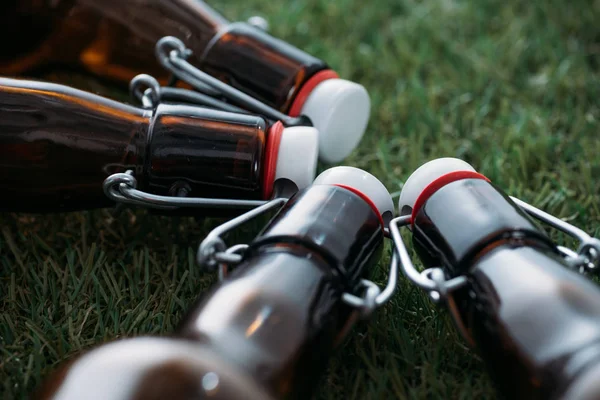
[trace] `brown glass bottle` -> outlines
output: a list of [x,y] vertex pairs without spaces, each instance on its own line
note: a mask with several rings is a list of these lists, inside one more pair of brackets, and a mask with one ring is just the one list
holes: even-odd
[[[182,40],[194,52],[188,61],[216,77],[286,113],[303,85],[318,72],[327,69],[327,65],[322,61],[245,23],[230,23],[200,0],[9,0],[0,4],[0,36],[3,50],[0,56],[0,74],[11,75],[24,73],[37,67],[58,64],[81,67],[98,76],[126,83],[139,73],[151,73],[158,77],[167,77],[166,72],[159,67],[154,55],[155,43],[164,36],[174,36]],[[337,76],[330,73],[327,77]]]
[[138,189],[160,195],[178,195],[249,199],[260,199],[268,196],[264,187],[272,187],[272,182],[265,184],[267,156],[266,123],[261,117],[217,111],[193,106],[160,104],[154,111],[137,108],[65,86],[40,82],[0,78],[0,190],[2,194],[0,209],[14,211],[65,211],[110,206],[111,202],[103,193],[102,184],[105,178],[114,173],[132,170],[138,182]]
[[[210,398],[225,399],[268,398],[305,399],[310,398],[336,344],[346,331],[345,327],[353,310],[342,301],[343,292],[354,292],[380,256],[383,242],[383,228],[379,212],[361,196],[348,189],[332,185],[315,185],[293,196],[277,216],[250,245],[243,261],[226,280],[218,284],[193,307],[171,339],[135,339],[109,345],[82,357],[83,363],[77,360],[48,382],[42,393],[41,399],[59,393],[58,398],[72,399],[91,391],[107,400],[147,398],[197,398],[207,393],[205,381],[212,381]],[[126,373],[125,385],[131,386],[117,395],[108,391],[114,384],[115,374]],[[147,354],[170,353],[170,357],[150,359]]]
[[600,377],[600,291],[597,286],[571,269],[552,242],[510,198],[478,174],[467,172],[470,176],[449,175],[441,187],[432,184],[428,193],[421,198],[412,215],[415,247],[426,267],[443,267],[449,277],[467,276],[467,285],[451,294],[448,303],[468,339],[478,348],[501,396],[508,399],[587,399],[600,398],[600,387],[594,384]]

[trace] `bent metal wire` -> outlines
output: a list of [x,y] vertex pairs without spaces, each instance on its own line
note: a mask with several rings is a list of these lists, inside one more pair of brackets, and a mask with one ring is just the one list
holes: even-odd
[[[291,117],[231,86],[211,76],[195,67],[186,60],[192,53],[180,39],[170,36],[165,36],[156,43],[155,54],[160,64],[176,78],[186,82],[208,97],[219,97],[240,106],[243,110],[261,115],[272,121],[281,121],[286,127],[311,125],[306,117]],[[193,97],[197,100],[203,101],[207,98]],[[174,92],[166,91],[172,94]]]
[[141,191],[137,189],[137,181],[133,174],[133,170],[128,170],[124,173],[119,173],[113,174],[106,178],[103,183],[103,189],[106,196],[115,202],[157,209],[170,210],[180,208],[191,208],[208,207],[242,209],[246,209],[264,205],[268,201],[262,200],[248,200],[192,197],[162,196]]
[[[460,276],[447,280],[442,268],[432,268],[419,272],[414,265],[405,245],[400,232],[400,228],[410,225],[412,218],[408,215],[395,218],[390,221],[389,228],[394,246],[394,256],[391,262],[398,262],[400,268],[410,281],[429,293],[434,302],[445,301],[449,293],[467,284],[467,276]],[[562,246],[556,246],[568,262],[571,268],[582,274],[588,274],[598,270],[598,265],[600,261],[600,240],[589,235],[582,230],[525,202],[514,197],[510,199],[532,217],[578,240],[580,243],[576,251]]]
[[139,74],[130,81],[129,89],[131,96],[135,101],[139,101],[145,109],[154,109],[159,103],[164,102],[189,103],[193,105],[205,106],[219,110],[238,113],[249,114],[248,111],[205,94],[186,89],[167,86],[161,86],[159,82],[153,77],[147,74]]
[[[105,195],[115,202],[164,210],[175,209],[183,207],[197,207],[250,208],[247,212],[213,229],[200,244],[197,253],[197,263],[201,266],[210,270],[218,269],[219,280],[223,280],[231,267],[240,263],[243,258],[243,254],[248,248],[248,244],[237,244],[227,248],[222,236],[249,221],[267,212],[282,206],[287,202],[288,198],[276,198],[268,201],[260,200],[245,200],[159,196],[144,192],[137,189],[137,181],[133,175],[133,171],[128,170],[124,173],[117,173],[109,176],[103,183],[103,188]],[[361,295],[349,293],[344,293],[342,298],[345,303],[356,308],[362,318],[370,315],[375,309],[388,301],[396,290],[398,273],[398,262],[394,251],[388,274],[388,280],[383,290],[372,281],[362,279],[361,284],[365,292]],[[384,236],[389,236],[387,228]]]
[[[243,259],[243,254],[250,247],[246,244],[238,244],[228,247],[222,237],[229,232],[265,213],[281,207],[289,200],[282,197],[268,201],[264,204],[241,215],[213,229],[199,245],[196,261],[200,265],[210,270],[218,269],[219,280],[224,279],[231,267],[240,263]],[[366,318],[377,308],[387,302],[395,292],[397,286],[398,270],[396,255],[394,251],[388,273],[388,280],[383,291],[376,283],[365,279],[361,280],[363,294],[343,293],[342,300],[347,304],[355,308],[361,317]]]

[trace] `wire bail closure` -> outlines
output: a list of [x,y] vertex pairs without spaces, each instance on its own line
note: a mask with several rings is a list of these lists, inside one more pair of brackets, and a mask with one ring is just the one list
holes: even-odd
[[[178,93],[175,96],[186,97],[190,100],[197,101],[202,105],[202,101],[207,101],[206,97],[212,97],[211,102],[219,98],[229,101],[242,108],[220,101],[220,105],[225,104],[229,107],[234,107],[238,110],[259,114],[272,121],[281,121],[286,126],[307,126],[311,125],[306,117],[291,117],[204,72],[190,64],[187,59],[192,53],[179,38],[171,36],[162,37],[156,44],[155,53],[160,64],[175,77],[189,84],[200,93],[192,92],[196,94],[177,92],[166,92],[170,94]],[[205,97],[195,96],[202,93]],[[138,91],[136,97],[140,96]]]
[[[222,237],[229,232],[257,217],[276,208],[282,207],[289,199],[283,198],[276,198],[233,219],[213,229],[200,244],[198,248],[196,260],[200,266],[210,271],[218,270],[219,281],[225,279],[231,267],[241,263],[248,248],[249,244],[238,244],[228,247]],[[364,289],[362,294],[343,293],[342,301],[348,305],[356,308],[360,317],[366,319],[374,310],[387,302],[395,292],[398,278],[396,255],[393,253],[388,276],[388,280],[383,290],[372,281],[364,279],[360,281],[360,289]]]
[[394,255],[398,257],[392,257],[391,263],[398,262],[405,276],[413,283],[428,292],[431,298],[435,302],[439,302],[444,301],[448,293],[461,287],[467,283],[467,278],[463,276],[456,277],[449,280],[445,280],[445,274],[441,268],[432,268],[419,272],[414,265],[402,238],[400,231],[400,227],[407,227],[411,222],[411,216],[407,215],[394,218],[390,221],[389,226],[390,234],[395,248]]
[[[411,215],[394,218],[390,223],[390,232],[395,249],[392,259],[391,263],[398,262],[405,276],[415,285],[428,292],[434,302],[444,302],[451,292],[464,286],[468,281],[466,276],[459,276],[447,280],[443,268],[432,268],[419,272],[414,265],[405,245],[400,232],[400,227],[406,227],[411,224]],[[587,274],[598,269],[598,263],[600,259],[600,240],[590,236],[582,230],[527,203],[514,197],[510,197],[521,209],[534,218],[554,228],[559,230],[580,241],[577,251],[561,246],[556,246],[565,258],[571,268],[582,274]]]
[[115,202],[157,209],[170,210],[181,208],[196,208],[207,207],[241,209],[257,207],[268,202],[264,200],[250,200],[230,199],[210,198],[167,196],[161,196],[141,191],[137,189],[137,181],[133,174],[133,170],[128,170],[124,173],[119,173],[113,174],[106,178],[103,183],[103,190],[106,196]]
[[395,292],[397,287],[398,271],[396,258],[396,254],[392,252],[392,260],[388,272],[388,280],[384,289],[382,290],[378,285],[371,281],[364,279],[360,282],[364,291],[362,296],[358,296],[348,293],[343,294],[342,299],[345,303],[358,309],[361,318],[366,318],[371,315],[374,310],[387,302]]
[[226,274],[227,265],[235,265],[241,263],[243,256],[243,252],[248,249],[248,245],[237,245],[227,248],[222,236],[255,218],[275,208],[283,206],[288,200],[280,197],[267,202],[241,215],[218,226],[211,231],[199,245],[196,258],[197,263],[201,266],[212,271],[218,266],[220,270],[220,278],[224,278]]
[[159,103],[167,102],[180,103],[188,103],[194,105],[204,106],[223,111],[246,114],[250,114],[248,111],[205,94],[186,89],[167,86],[161,86],[159,82],[153,76],[146,74],[139,74],[130,81],[129,88],[131,98],[135,101],[140,102],[143,108],[148,109],[153,109],[157,107]]
[[600,240],[589,235],[581,229],[539,209],[525,202],[514,197],[510,197],[518,206],[531,216],[544,223],[578,240],[580,243],[576,251],[562,246],[557,246],[558,249],[565,257],[571,268],[582,274],[586,275],[592,272],[597,272],[600,259]]

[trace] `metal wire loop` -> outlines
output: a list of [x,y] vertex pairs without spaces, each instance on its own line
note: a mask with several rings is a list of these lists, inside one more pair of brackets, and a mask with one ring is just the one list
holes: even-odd
[[108,198],[118,203],[121,203],[135,205],[145,205],[122,194],[129,189],[135,189],[137,186],[137,181],[130,169],[124,173],[119,173],[113,174],[106,178],[103,184],[103,191]]
[[133,171],[129,170],[124,173],[113,174],[106,178],[103,184],[103,188],[105,195],[115,202],[135,205],[158,209],[162,209],[169,210],[183,207],[196,208],[208,207],[215,208],[244,209],[258,207],[264,205],[268,201],[260,200],[252,200],[209,198],[166,196],[161,196],[141,191],[137,189],[137,181],[133,175]]
[[172,73],[176,77],[188,83],[197,89],[211,96],[220,96],[221,93],[210,85],[208,85],[201,80],[198,80],[194,75],[187,72],[179,70],[173,63],[173,60],[181,60],[188,64],[185,60],[192,54],[192,51],[186,48],[185,44],[178,38],[171,36],[165,36],[156,43],[155,50],[155,54],[159,63],[168,71]]
[[[442,269],[438,268],[429,269],[422,272],[417,271],[402,239],[399,228],[410,225],[410,216],[401,216],[390,221],[389,229],[395,248],[395,252],[398,256],[398,261],[405,276],[412,282],[429,293],[433,301],[445,301],[449,293],[465,285],[468,279],[464,276],[460,276],[447,280]],[[556,247],[563,254],[573,269],[577,270],[582,273],[586,273],[597,270],[600,259],[600,240],[592,237],[580,229],[516,198],[510,197],[516,204],[531,216],[579,240],[580,244],[577,251],[561,246]]]
[[438,268],[433,268],[422,271],[422,275],[433,281],[436,285],[437,291],[431,291],[429,294],[431,298],[434,302],[439,302],[447,298],[448,294],[448,288],[445,284],[445,275],[442,269]]
[[577,250],[579,254],[586,254],[590,261],[597,265],[600,258],[600,240],[594,237],[590,237],[582,242]]
[[560,246],[558,248],[561,253],[565,256],[572,268],[584,274],[597,270],[600,259],[600,240],[589,235],[583,230],[537,208],[515,197],[510,198],[522,209],[531,216],[548,225],[578,240],[580,243],[576,252],[570,249]]
[[191,64],[186,60],[191,54],[190,50],[186,48],[184,43],[177,38],[170,36],[162,38],[157,42],[155,52],[160,64],[175,76],[191,85],[199,91],[212,96],[224,98],[240,106],[244,109],[248,111],[260,114],[273,121],[281,121],[287,126],[293,126],[310,125],[310,121],[305,117],[291,117],[245,93],[200,70]]
[[168,61],[172,53],[173,55],[179,56],[186,59],[191,53],[180,39],[172,36],[165,36],[158,40],[155,47],[155,55],[159,61]]
[[243,244],[234,245],[229,249],[236,249],[229,253],[225,252],[227,247],[222,237],[229,232],[258,216],[265,213],[274,208],[281,207],[288,199],[278,198],[265,202],[257,207],[252,209],[245,213],[214,228],[199,245],[196,258],[197,263],[201,266],[211,270],[220,264],[238,264],[241,260],[239,253],[240,249],[246,249],[249,245]]
[[388,279],[386,286],[382,291],[374,282],[367,280],[361,280],[361,285],[364,289],[362,297],[349,293],[343,293],[342,300],[349,305],[358,308],[362,318],[366,318],[377,308],[387,302],[396,291],[398,274],[397,261],[397,257],[395,253],[392,253],[392,259],[390,263],[390,267],[388,273]]
[[224,111],[247,114],[248,111],[236,106],[220,100],[206,94],[186,89],[166,86],[162,87],[158,81],[152,76],[145,74],[139,74],[130,81],[129,88],[132,99],[141,103],[144,108],[151,109],[156,107],[160,102],[169,101],[177,103],[189,103],[194,105],[205,106]]
[[[287,199],[279,198],[270,201],[239,216],[213,229],[199,245],[196,259],[198,264],[210,270],[214,270],[215,266],[219,268],[219,276],[222,280],[227,274],[228,266],[238,264],[244,257],[240,254],[248,249],[248,244],[237,244],[226,250],[226,245],[222,236],[254,218],[271,210],[280,207],[286,203]],[[374,282],[367,280],[361,280],[360,285],[365,289],[361,297],[350,293],[343,293],[342,300],[347,304],[358,308],[361,316],[365,317],[371,314],[374,309],[388,301],[395,291],[397,286],[398,270],[395,252],[393,253],[388,274],[388,280],[383,292]]]
[[197,263],[209,270],[213,270],[217,266],[219,262],[216,258],[216,254],[226,251],[226,245],[222,238],[218,236],[212,235],[208,235],[201,243],[198,249],[197,254]]
[[139,74],[130,81],[129,88],[130,94],[133,99],[142,102],[144,108],[153,108],[159,103],[161,96],[161,87],[158,81],[153,77],[147,74]]
[[[463,286],[467,283],[467,277],[460,276],[447,280],[442,269],[438,268],[429,269],[422,272],[419,272],[414,265],[408,252],[400,233],[399,228],[408,226],[410,223],[410,215],[395,218],[391,220],[389,226],[391,235],[395,249],[394,254],[398,256],[397,261],[400,266],[405,276],[413,283],[429,293],[431,297],[434,301],[445,301],[449,293]],[[397,260],[393,259],[392,262]]]
[[[230,257],[227,262],[224,261],[219,263],[218,277],[219,281],[223,281],[226,277],[229,271],[229,266],[233,264],[239,264],[243,259],[244,252],[250,247],[246,244],[238,244],[229,248],[223,253]],[[215,254],[215,258],[219,259],[219,254]]]
[[361,280],[361,285],[364,289],[362,297],[357,296],[349,293],[343,293],[342,297],[342,301],[351,306],[357,308],[361,318],[366,318],[374,311],[377,306],[377,298],[380,294],[380,289],[376,284],[368,280]]

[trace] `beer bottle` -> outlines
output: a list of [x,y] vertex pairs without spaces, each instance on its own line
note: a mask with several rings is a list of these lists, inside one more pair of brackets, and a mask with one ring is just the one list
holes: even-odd
[[131,170],[139,183],[139,189],[156,195],[240,199],[269,199],[273,194],[275,182],[281,180],[292,181],[299,189],[310,185],[315,176],[317,157],[317,131],[311,127],[284,128],[280,122],[270,125],[260,116],[220,111],[188,105],[160,104],[152,109],[138,108],[66,86],[44,82],[0,78],[0,189],[3,193],[0,203],[1,210],[34,212],[67,211],[109,206],[113,203],[103,193],[103,181],[110,175]]

